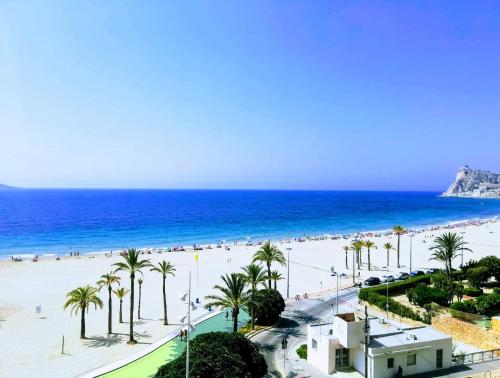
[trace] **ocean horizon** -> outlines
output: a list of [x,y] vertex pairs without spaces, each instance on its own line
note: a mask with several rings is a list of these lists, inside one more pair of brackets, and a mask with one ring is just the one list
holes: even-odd
[[0,191],[0,259],[21,254],[64,254],[72,252],[101,252],[136,247],[169,247],[184,245],[239,241],[289,238],[318,235],[387,230],[396,224],[414,228],[478,218],[491,218],[500,214],[500,201],[485,199],[439,197],[442,192],[287,190],[107,189],[16,189]]

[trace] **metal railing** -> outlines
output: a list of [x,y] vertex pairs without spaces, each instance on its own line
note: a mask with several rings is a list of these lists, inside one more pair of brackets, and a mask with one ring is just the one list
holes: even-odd
[[500,349],[495,349],[491,350],[471,353],[467,354],[460,354],[452,356],[452,366],[465,365],[469,365],[477,363],[492,361],[500,358]]

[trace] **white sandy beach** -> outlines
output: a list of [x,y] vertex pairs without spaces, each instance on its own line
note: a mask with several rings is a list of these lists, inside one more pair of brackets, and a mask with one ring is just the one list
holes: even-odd
[[[118,301],[114,297],[114,335],[109,339],[106,334],[106,306],[107,293],[104,289],[101,293],[105,306],[102,310],[90,310],[87,317],[87,341],[79,340],[79,316],[71,316],[69,311],[63,311],[65,296],[69,290],[84,284],[95,284],[100,275],[111,270],[111,265],[121,258],[117,255],[107,257],[101,254],[91,258],[87,256],[44,259],[34,263],[29,258],[22,262],[0,261],[0,338],[4,351],[0,355],[1,377],[33,376],[48,377],[73,377],[136,352],[159,339],[176,326],[162,326],[161,275],[145,270],[142,303],[142,319],[136,326],[139,344],[132,346],[126,345],[128,323],[118,324]],[[193,297],[202,298],[212,291],[212,286],[220,281],[220,274],[238,271],[241,266],[250,263],[252,254],[260,247],[256,246],[230,245],[231,250],[227,252],[224,248],[199,251],[199,271],[197,284],[195,259],[193,251],[143,255],[154,263],[166,259],[174,263],[177,269],[176,276],[167,278],[167,291],[170,323],[177,323],[184,310],[178,298],[187,288],[188,272],[191,268],[193,279]],[[349,271],[345,270],[345,256],[342,246],[351,244],[351,239],[327,239],[302,242],[275,242],[286,255],[286,248],[292,248],[290,255],[290,295],[318,292],[322,289],[335,287],[335,278],[330,277],[330,267],[334,266],[337,271],[351,274],[352,256],[349,252]],[[477,259],[487,255],[500,255],[500,222],[488,222],[483,224],[454,227],[453,232],[464,232],[464,239],[472,250],[472,254],[466,253],[464,260]],[[416,234],[413,238],[413,270],[440,266],[438,262],[428,261],[431,254],[428,250],[433,238],[446,230],[430,230]],[[366,264],[361,271],[361,277],[385,275],[386,252],[381,246],[389,240],[396,247],[396,238],[393,234],[378,237],[370,237],[379,248],[372,250],[372,272],[368,272]],[[401,238],[401,269],[396,268],[396,251],[391,254],[390,272],[408,271],[410,238],[407,234]],[[278,283],[279,290],[286,296],[286,279]],[[124,320],[128,319],[128,298],[124,302]],[[65,336],[65,354],[61,356],[61,337]],[[129,287],[129,279],[123,275],[122,286]],[[278,270],[286,277],[286,267],[274,266]],[[42,305],[42,312],[38,315],[35,310],[37,305]],[[194,316],[200,316],[206,311],[200,308]],[[459,257],[455,262],[456,267],[461,262]],[[349,277],[343,284],[351,282]],[[363,259],[366,263],[366,249]]]

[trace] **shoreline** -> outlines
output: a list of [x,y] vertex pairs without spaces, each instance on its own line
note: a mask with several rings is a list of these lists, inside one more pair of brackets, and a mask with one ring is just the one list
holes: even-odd
[[[33,252],[6,254],[0,254],[0,262],[12,261],[12,258],[21,258],[32,259],[36,257],[40,260],[49,260],[53,258],[68,258],[75,257],[74,253],[79,252],[78,257],[88,256],[90,258],[101,255],[118,254],[125,251],[130,248],[136,248],[142,252],[163,253],[182,252],[172,250],[175,248],[184,248],[184,252],[196,252],[194,246],[201,247],[201,250],[210,249],[209,246],[214,250],[219,243],[222,247],[229,246],[246,246],[257,245],[262,242],[268,240],[274,243],[279,243],[303,240],[303,241],[333,239],[331,240],[356,238],[357,237],[388,236],[393,234],[392,228],[388,229],[359,231],[346,233],[316,233],[307,235],[304,233],[300,236],[288,236],[265,238],[267,237],[248,237],[246,239],[231,239],[227,238],[214,242],[191,242],[188,244],[177,244],[173,243],[169,246],[131,246],[124,248],[111,248],[91,251],[49,252],[37,254]],[[459,220],[452,220],[440,223],[433,223],[429,224],[405,227],[406,233],[411,233],[415,234],[423,232],[454,228],[496,222],[500,216],[500,214],[484,218],[477,217]]]

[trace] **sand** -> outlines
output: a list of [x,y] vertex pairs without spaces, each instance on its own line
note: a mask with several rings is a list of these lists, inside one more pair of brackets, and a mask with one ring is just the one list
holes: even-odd
[[[127,345],[128,323],[118,324],[118,301],[114,297],[114,335],[108,339],[106,332],[107,310],[90,310],[87,316],[87,341],[79,340],[79,316],[71,316],[70,311],[62,311],[66,293],[77,286],[95,283],[101,274],[108,272],[121,257],[98,255],[92,258],[83,255],[79,258],[69,257],[56,261],[54,257],[36,262],[0,262],[0,336],[3,352],[0,356],[1,377],[33,376],[54,377],[70,377],[78,375],[136,352],[165,335],[175,327],[162,325],[162,308],[161,277],[157,272],[144,271],[142,307],[142,320],[136,324],[138,344],[134,346]],[[176,276],[167,278],[168,311],[171,323],[178,323],[185,309],[179,299],[179,294],[186,291],[188,283],[188,270],[192,271],[193,297],[202,299],[212,291],[213,284],[220,283],[220,274],[238,271],[242,265],[250,263],[252,254],[257,250],[258,246],[231,245],[231,251],[216,248],[199,252],[198,279],[193,251],[143,255],[154,263],[166,259],[174,263],[177,269]],[[290,247],[290,296],[334,288],[337,280],[329,275],[331,267],[340,272],[351,274],[352,256],[349,252],[349,270],[345,270],[345,256],[341,246],[350,245],[351,240],[310,240],[303,242],[275,242],[285,254]],[[500,255],[500,222],[491,221],[481,225],[455,226],[454,232],[464,232],[464,238],[474,253],[465,253],[464,260],[477,259],[490,254]],[[431,230],[416,234],[412,241],[413,269],[421,269],[441,266],[438,262],[428,260],[431,254],[428,249],[433,238],[446,230]],[[361,272],[361,277],[385,275],[386,252],[381,246],[388,241],[396,246],[396,235],[370,237],[379,248],[372,250],[372,272],[367,271],[366,265]],[[395,268],[396,252],[391,253],[390,272],[409,271],[410,236],[404,235],[401,239],[401,269]],[[278,282],[278,289],[286,295],[286,280]],[[129,300],[124,300],[124,319],[128,320]],[[128,277],[123,276],[122,286],[129,287]],[[61,343],[65,335],[65,354],[61,354]],[[277,269],[286,277],[286,268],[275,265]],[[104,289],[100,296],[106,304],[107,293]],[[194,316],[202,316],[206,310],[198,309]],[[42,307],[41,313],[35,313],[38,305]],[[461,262],[459,257],[455,262],[456,267]],[[346,278],[343,284],[348,283],[352,278]]]

